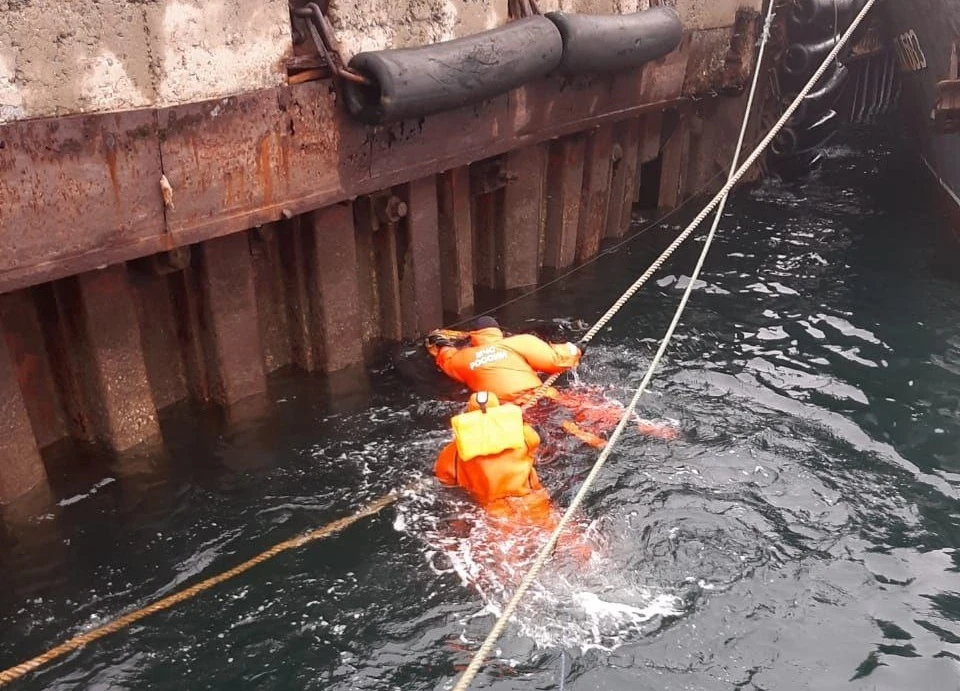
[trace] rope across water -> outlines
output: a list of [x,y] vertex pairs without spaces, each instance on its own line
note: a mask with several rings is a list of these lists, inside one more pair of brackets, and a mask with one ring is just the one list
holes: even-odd
[[0,686],[5,685],[53,661],[90,643],[127,627],[150,615],[170,608],[243,573],[281,553],[330,536],[365,518],[376,514],[395,502],[404,491],[412,488],[416,482],[401,489],[382,496],[349,516],[334,521],[324,526],[277,544],[267,550],[228,570],[152,603],[147,606],[122,616],[104,625],[74,637],[36,657],[0,672]]
[[[554,530],[537,555],[531,567],[454,687],[452,691],[466,691],[476,676],[518,607],[520,602],[548,560],[567,525],[586,496],[623,432],[662,358],[682,315],[707,256],[721,217],[722,207],[730,191],[774,138],[852,36],[877,0],[868,0],[836,45],[781,117],[743,164],[731,173],[726,184],[691,223],[681,236],[689,235],[715,207],[721,206],[674,316],[651,363],[619,422],[588,475]],[[735,168],[739,156],[755,94],[765,45],[768,38],[774,4],[773,0],[768,0],[768,13],[739,140],[733,162]],[[589,340],[606,324],[646,280],[648,271],[624,293],[590,330],[583,340]]]

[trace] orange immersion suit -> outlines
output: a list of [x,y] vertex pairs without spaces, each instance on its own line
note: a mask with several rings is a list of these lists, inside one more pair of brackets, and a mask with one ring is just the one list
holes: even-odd
[[463,383],[472,391],[489,391],[504,401],[513,401],[537,389],[542,383],[537,372],[552,374],[564,372],[579,364],[581,353],[578,347],[571,343],[551,345],[533,335],[523,334],[505,337],[499,328],[491,327],[469,332],[471,345],[462,348],[442,347],[434,355],[436,363],[442,371],[452,378]]
[[[518,416],[516,424],[522,424],[522,431],[513,430],[513,438],[522,439],[521,446],[510,446],[493,453],[475,456],[467,459],[461,458],[457,437],[442,449],[435,464],[435,475],[442,484],[462,487],[491,514],[506,518],[525,518],[544,527],[551,528],[552,508],[548,493],[543,489],[534,467],[534,456],[540,443],[539,434]],[[468,412],[480,410],[483,394],[473,394],[468,404]],[[484,410],[497,407],[501,404],[492,393],[488,395]],[[508,443],[505,438],[502,444],[491,441],[493,449]]]
[[[539,481],[535,468],[535,454],[540,444],[540,438],[536,431],[522,419],[522,414],[516,405],[505,403],[502,412],[514,415],[504,422],[495,422],[478,433],[474,430],[473,448],[480,446],[493,451],[484,454],[461,457],[461,449],[470,447],[458,434],[470,436],[470,430],[453,423],[455,439],[441,450],[435,465],[435,474],[442,484],[462,487],[493,517],[497,518],[494,529],[500,543],[513,545],[516,549],[510,553],[517,557],[527,550],[531,554],[540,544],[539,540],[529,540],[539,531],[553,531],[560,521],[548,494]],[[588,560],[593,552],[592,546],[580,535],[568,534],[561,537],[559,549],[570,549],[573,555],[582,561]],[[488,392],[479,392],[471,395],[468,405],[468,414],[482,409],[484,415],[491,409],[501,407],[496,395]]]
[[[523,334],[505,337],[500,327],[489,326],[468,332],[437,331],[452,340],[469,336],[469,345],[458,347],[453,345],[433,346],[428,343],[428,349],[440,369],[451,378],[464,384],[472,391],[490,391],[502,400],[522,405],[532,399],[532,395],[542,384],[538,372],[549,374],[562,373],[578,365],[583,352],[573,343],[550,344],[533,335]],[[615,427],[623,412],[622,408],[604,400],[602,396],[559,391],[549,386],[541,396],[573,412],[576,419],[564,421],[561,426],[569,434],[598,449],[605,446],[606,440],[583,426],[591,427],[598,431],[607,431]],[[644,421],[637,425],[642,434],[665,439],[675,439],[678,435],[673,427]]]

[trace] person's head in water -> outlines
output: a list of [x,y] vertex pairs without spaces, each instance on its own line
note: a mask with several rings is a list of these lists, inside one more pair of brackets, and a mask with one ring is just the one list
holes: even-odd
[[493,317],[487,316],[483,316],[478,318],[474,321],[472,330],[477,331],[489,328],[499,328],[499,323]]

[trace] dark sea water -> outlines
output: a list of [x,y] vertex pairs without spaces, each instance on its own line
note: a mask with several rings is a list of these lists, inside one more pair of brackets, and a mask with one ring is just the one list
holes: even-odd
[[[559,557],[530,595],[475,686],[493,689],[715,690],[952,689],[960,688],[960,288],[954,267],[960,252],[941,241],[943,227],[921,168],[892,133],[856,133],[830,151],[823,170],[804,184],[768,183],[738,192],[729,205],[711,257],[651,393],[640,402],[643,417],[677,419],[682,438],[668,443],[627,433],[577,519],[598,550],[587,565]],[[166,448],[106,465],[81,461],[56,473],[50,505],[9,511],[0,539],[0,667],[11,666],[69,637],[248,558],[274,543],[343,515],[430,469],[463,396],[433,380],[413,382],[388,364],[370,373],[370,391],[329,401],[320,382],[297,377],[275,381],[268,412],[232,422],[201,419],[186,409],[165,420]],[[447,689],[487,632],[524,566],[520,545],[494,542],[484,518],[457,494],[429,483],[399,504],[334,538],[286,553],[225,585],[74,653],[10,686],[14,689]],[[672,315],[707,227],[596,338],[577,378],[626,402]],[[650,242],[641,239],[498,315],[512,330],[537,329],[576,338],[652,260]],[[566,506],[595,457],[594,451],[560,440],[540,475],[559,506]]]

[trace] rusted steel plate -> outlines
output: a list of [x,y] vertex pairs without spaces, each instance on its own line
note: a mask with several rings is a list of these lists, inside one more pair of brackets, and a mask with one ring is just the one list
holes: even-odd
[[37,450],[27,410],[24,403],[16,374],[16,369],[11,359],[4,339],[0,337],[0,504],[11,501],[46,479],[46,475],[40,455]]
[[728,27],[698,32],[692,36],[690,44],[682,93],[687,96],[703,93],[723,86],[723,79],[717,84],[716,75],[724,75],[726,63],[730,48],[733,29]]
[[444,312],[455,318],[474,306],[473,265],[473,234],[470,195],[469,168],[460,167],[437,176],[439,239],[442,270],[440,274]]
[[266,383],[258,321],[253,272],[247,235],[242,233],[204,244],[203,248],[200,277],[203,311],[201,322],[201,337],[205,339],[212,398],[219,404],[229,406],[246,397],[262,393],[266,390]]
[[743,88],[750,79],[756,58],[756,50],[761,24],[760,15],[757,11],[750,8],[741,8],[737,12],[728,50],[725,60],[723,87],[727,89]]
[[336,372],[361,363],[363,359],[361,312],[362,306],[358,279],[357,256],[353,208],[349,203],[330,206],[312,215],[308,231],[312,236],[310,259],[311,329],[315,359],[326,373]]
[[[130,257],[151,253],[163,245],[156,241],[143,246],[144,241],[163,239],[164,219],[159,187],[161,172],[154,112],[140,111],[119,114],[106,114],[27,121],[0,127],[0,286],[3,292],[66,274],[56,270],[59,264],[70,270],[72,260],[112,251]],[[109,263],[109,253],[105,259],[94,258],[94,264],[81,262],[82,268],[91,268],[97,262]]]
[[11,292],[0,297],[0,321],[11,361],[17,364],[16,375],[38,446],[44,448],[67,435],[68,430],[49,360],[46,356],[47,349],[40,319],[31,290]]
[[[692,88],[719,88],[724,80],[722,68],[705,79],[688,80],[688,56],[699,66],[706,57],[724,59],[728,46],[687,35],[677,51],[636,71],[572,80],[552,76],[477,106],[381,128],[367,128],[349,120],[327,81],[311,82],[166,109],[14,123],[0,127],[0,290],[2,292],[242,230],[414,180],[523,147],[677,105]],[[161,164],[173,192],[171,207],[164,209],[159,185]]]
[[678,49],[658,60],[644,66],[639,103],[655,103],[663,101],[673,101],[681,97],[693,36],[692,34],[685,34]]
[[166,210],[169,231],[179,244],[193,242],[281,219],[285,208],[289,213],[299,213],[345,198],[341,168],[353,166],[352,180],[365,174],[369,163],[364,130],[346,120],[326,82],[313,82],[294,87],[266,90],[230,98],[167,109],[161,112],[163,168],[174,192],[174,208]]
[[549,192],[547,200],[546,223],[547,230],[545,240],[543,264],[546,270],[555,272],[567,269],[574,263],[581,206],[586,138],[582,136],[567,137],[552,144],[549,153],[547,188]]
[[402,325],[404,338],[416,338],[442,325],[441,264],[437,191],[437,184],[434,176],[411,181],[406,187],[406,196],[409,213],[406,218],[405,251],[400,259]]
[[597,253],[606,224],[606,218],[611,190],[610,190],[614,130],[612,124],[599,128],[588,135],[586,148],[576,258],[577,263],[585,261]]
[[689,112],[681,112],[679,122],[662,147],[662,158],[661,178],[658,208],[665,210],[673,209],[677,206],[681,198],[681,192],[686,173],[687,163],[687,155],[689,151],[691,134],[690,127],[691,116]]
[[502,227],[502,251],[498,261],[501,271],[501,286],[505,291],[536,285],[539,273],[541,251],[541,231],[544,226],[544,215],[546,163],[545,146],[538,144],[509,153],[506,167],[513,178],[504,191],[504,211]]
[[79,379],[86,381],[88,398],[97,426],[96,435],[117,451],[124,451],[145,440],[158,436],[160,432],[156,409],[145,364],[141,333],[134,297],[125,266],[121,265],[102,270],[84,273],[77,278],[79,297],[83,303],[83,323],[86,358],[78,364],[84,372],[77,373]]

